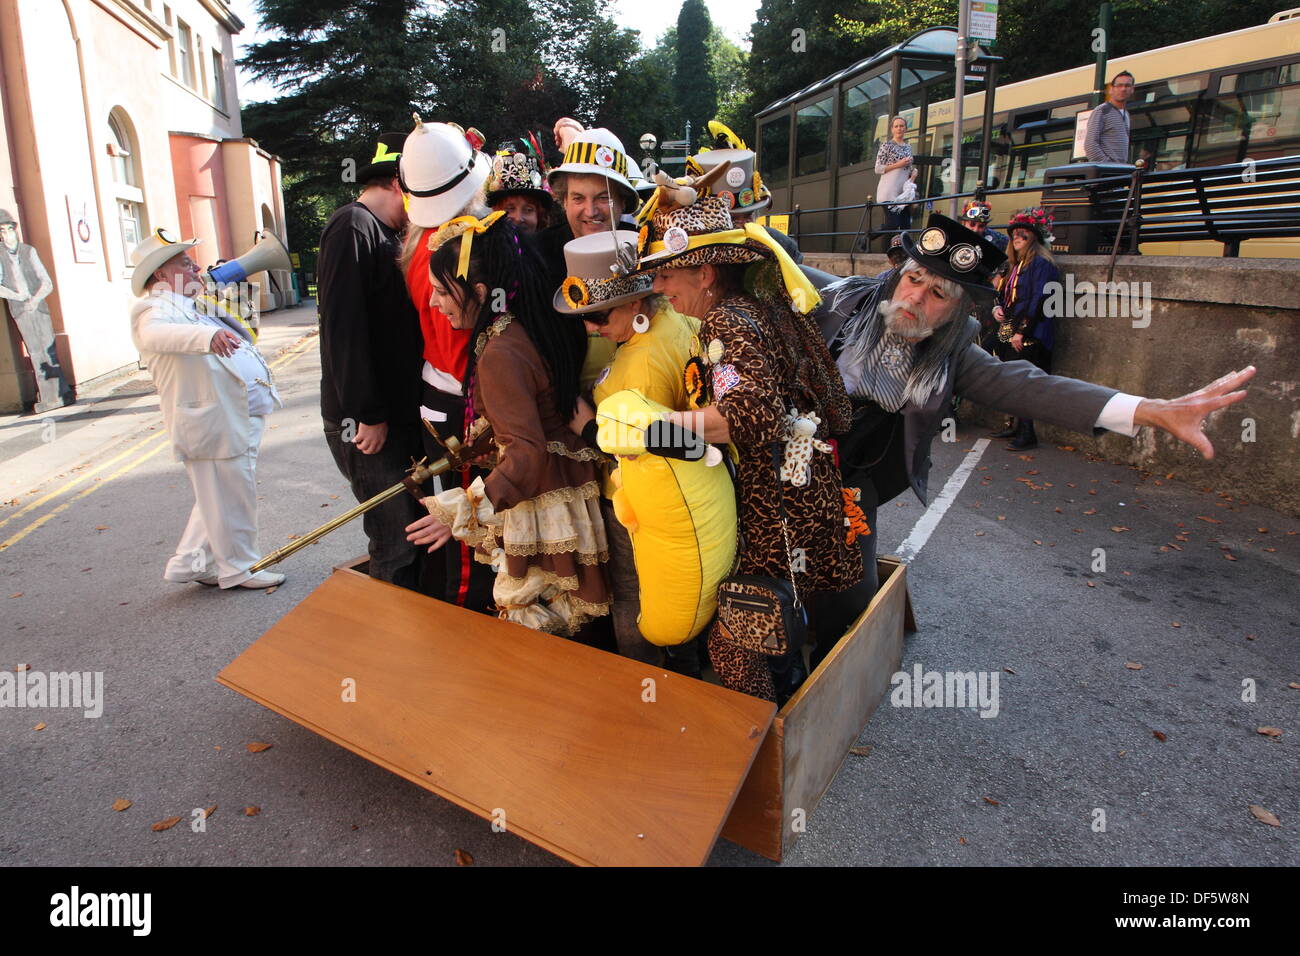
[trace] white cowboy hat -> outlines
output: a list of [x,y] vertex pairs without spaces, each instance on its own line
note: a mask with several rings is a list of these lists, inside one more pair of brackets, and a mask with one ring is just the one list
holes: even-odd
[[182,254],[198,244],[201,240],[179,241],[165,228],[156,228],[153,233],[132,249],[130,258],[133,269],[131,284],[133,292],[136,296],[142,296],[155,271],[172,258]]
[[548,178],[553,190],[558,190],[557,177],[567,173],[606,176],[623,189],[627,206],[624,213],[632,213],[640,206],[640,199],[628,178],[631,164],[620,139],[606,128],[595,128],[577,133],[565,149],[563,163],[548,173]]
[[398,164],[401,188],[411,196],[407,215],[413,224],[426,228],[436,228],[460,214],[487,180],[492,170],[489,158],[472,147],[461,130],[446,123],[420,123],[406,138]]

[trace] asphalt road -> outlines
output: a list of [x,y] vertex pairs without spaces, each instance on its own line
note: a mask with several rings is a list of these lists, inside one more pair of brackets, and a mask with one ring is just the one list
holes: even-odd
[[[1050,446],[1020,457],[990,443],[908,572],[920,630],[907,639],[902,668],[998,675],[997,716],[969,708],[881,706],[859,740],[871,753],[849,756],[787,864],[1295,865],[1300,862],[1299,688],[1300,676],[1300,522],[1250,503]],[[467,850],[479,865],[556,865],[558,859],[214,683],[214,675],[323,580],[332,565],[365,550],[360,526],[348,527],[289,561],[287,583],[272,593],[168,585],[160,575],[192,504],[186,475],[163,446],[156,396],[127,382],[111,403],[81,408],[45,442],[30,419],[1,422],[0,598],[6,670],[105,672],[104,714],[91,720],[74,709],[0,707],[0,865],[454,865],[454,850]],[[263,351],[282,360],[277,375],[287,406],[272,418],[260,455],[262,545],[267,549],[326,520],[351,501],[322,440],[318,410],[319,362],[306,311],[269,316]],[[902,544],[925,509],[910,497],[887,506],[877,528],[883,552]],[[968,455],[983,432],[959,430],[957,442],[935,445],[935,490]],[[714,865],[771,865],[748,851],[721,841],[710,860]],[[215,806],[201,833],[191,828],[192,810]],[[1277,815],[1280,828],[1256,820],[1251,804]],[[175,815],[182,822],[161,833],[149,825]],[[274,745],[260,754],[245,749],[252,740]],[[1093,571],[1097,548],[1104,549],[1105,571]]]

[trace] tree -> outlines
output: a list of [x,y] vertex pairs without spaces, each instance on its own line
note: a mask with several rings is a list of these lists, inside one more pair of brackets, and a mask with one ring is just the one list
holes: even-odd
[[717,106],[717,87],[709,44],[712,25],[707,8],[702,0],[684,0],[678,16],[675,84],[676,100],[683,122],[690,122],[693,139],[698,142],[706,133],[706,123],[715,117]]

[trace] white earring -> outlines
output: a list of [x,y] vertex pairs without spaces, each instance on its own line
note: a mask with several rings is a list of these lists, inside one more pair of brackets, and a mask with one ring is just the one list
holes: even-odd
[[632,328],[636,333],[643,334],[649,330],[650,326],[650,317],[643,313],[637,313],[632,320]]

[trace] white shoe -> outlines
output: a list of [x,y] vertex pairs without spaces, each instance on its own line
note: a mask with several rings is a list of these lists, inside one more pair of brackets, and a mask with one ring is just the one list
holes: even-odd
[[286,578],[285,574],[275,572],[261,571],[254,574],[237,586],[249,589],[264,589],[278,586],[284,582]]

